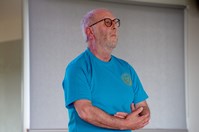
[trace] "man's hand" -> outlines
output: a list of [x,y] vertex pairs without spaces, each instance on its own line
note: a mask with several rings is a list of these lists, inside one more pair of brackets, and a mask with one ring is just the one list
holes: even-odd
[[149,114],[144,115],[140,115],[143,111],[144,110],[143,107],[141,107],[137,109],[132,113],[128,114],[128,115],[125,120],[125,121],[127,125],[128,126],[131,128],[128,128],[134,130],[142,128],[148,124],[149,122]]
[[137,108],[136,109],[134,104],[131,104],[131,107],[132,113],[129,114],[124,112],[118,112],[113,116],[123,119],[125,119],[125,121],[130,128],[130,129],[134,130],[142,128],[148,124],[149,122],[150,116],[150,114],[148,110],[149,109],[145,110],[146,107],[148,108],[148,106],[144,106],[143,107],[139,105],[136,105],[140,107]]

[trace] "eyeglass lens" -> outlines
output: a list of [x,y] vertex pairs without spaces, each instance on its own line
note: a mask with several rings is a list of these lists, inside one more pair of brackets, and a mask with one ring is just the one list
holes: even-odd
[[116,18],[117,19],[112,20],[109,18],[105,18],[104,21],[105,25],[108,27],[112,26],[113,22],[118,28],[120,25],[120,20]]

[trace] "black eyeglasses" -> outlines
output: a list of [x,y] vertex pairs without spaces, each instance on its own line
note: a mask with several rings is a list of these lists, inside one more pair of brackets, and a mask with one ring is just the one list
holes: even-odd
[[90,25],[89,27],[91,27],[102,21],[104,21],[104,23],[107,27],[111,27],[114,21],[114,23],[118,28],[120,25],[120,19],[116,18],[112,20],[109,18],[105,18],[103,19],[98,21]]

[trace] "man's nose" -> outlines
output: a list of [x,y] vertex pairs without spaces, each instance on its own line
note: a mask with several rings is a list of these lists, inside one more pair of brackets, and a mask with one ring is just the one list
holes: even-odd
[[112,29],[117,29],[118,28],[116,23],[113,21],[112,24]]

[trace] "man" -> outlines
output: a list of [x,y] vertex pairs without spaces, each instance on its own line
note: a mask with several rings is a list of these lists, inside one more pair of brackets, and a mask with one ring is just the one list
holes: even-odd
[[96,9],[87,13],[82,20],[82,28],[88,47],[85,52],[84,52],[72,61],[67,67],[63,85],[65,96],[66,107],[68,108],[69,116],[69,132],[119,132],[124,131],[129,132],[133,130],[142,128],[149,123],[150,113],[146,100],[148,97],[142,86],[140,81],[134,69],[126,62],[112,55],[111,56],[112,51],[116,46],[118,38],[118,29],[120,25],[120,20],[114,17],[112,13],[105,9]]

